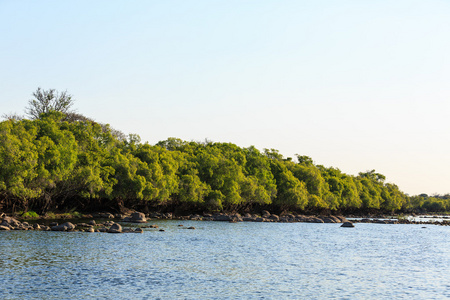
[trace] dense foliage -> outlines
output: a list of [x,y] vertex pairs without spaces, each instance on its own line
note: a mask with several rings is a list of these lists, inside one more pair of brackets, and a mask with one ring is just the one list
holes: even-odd
[[315,165],[310,157],[297,155],[297,162],[283,156],[275,149],[266,149],[262,152],[254,147],[242,148],[230,143],[188,142],[172,137],[155,145],[140,142],[138,135],[131,135],[126,138],[108,126],[99,124],[87,118],[68,118],[68,114],[60,111],[51,110],[29,120],[25,119],[11,118],[0,123],[0,209],[9,211],[18,210],[34,210],[41,214],[51,210],[77,209],[83,211],[99,209],[119,210],[123,208],[186,210],[195,211],[247,211],[257,208],[267,208],[276,211],[330,211],[353,212],[376,210],[392,212],[413,209],[421,209],[427,211],[448,211],[450,207],[450,196],[432,197],[425,195],[410,197],[401,192],[396,185],[384,182],[386,177],[372,170],[355,176],[344,174],[337,168]]

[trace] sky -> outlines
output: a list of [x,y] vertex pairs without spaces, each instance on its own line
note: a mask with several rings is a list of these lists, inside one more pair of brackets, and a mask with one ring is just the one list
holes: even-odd
[[100,1],[54,1],[0,0],[0,114],[15,113],[22,114],[37,87],[67,91],[75,100],[74,106],[79,113],[126,133],[138,134],[143,142],[154,144],[171,136],[188,141],[230,142],[242,147],[278,149],[283,156],[308,155],[317,164],[335,168],[352,175],[374,169],[409,195],[450,193],[450,1],[382,0],[320,0],[308,1],[258,0]]

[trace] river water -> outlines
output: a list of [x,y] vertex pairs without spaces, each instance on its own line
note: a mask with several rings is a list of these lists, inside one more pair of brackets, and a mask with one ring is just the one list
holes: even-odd
[[[356,224],[356,228],[341,228],[339,224],[293,223],[240,223],[160,220],[151,222],[165,229],[163,233],[155,229],[145,229],[144,233],[111,234],[103,233],[18,231],[0,232],[0,299],[395,299],[450,299],[450,226],[410,225]],[[195,226],[195,230],[183,229],[189,226]]]

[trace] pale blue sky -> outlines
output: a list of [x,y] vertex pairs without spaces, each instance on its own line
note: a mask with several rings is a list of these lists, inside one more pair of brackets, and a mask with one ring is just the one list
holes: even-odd
[[127,133],[136,133],[151,144],[171,137],[200,141],[206,138],[218,142],[231,142],[243,147],[276,148],[285,156],[308,155],[318,164],[336,167],[349,174],[374,169],[409,194],[450,193],[450,1],[391,1],[336,1],[267,1],[211,1],[12,1],[0,0],[0,113],[22,112],[36,87],[66,90],[74,96],[78,112]]

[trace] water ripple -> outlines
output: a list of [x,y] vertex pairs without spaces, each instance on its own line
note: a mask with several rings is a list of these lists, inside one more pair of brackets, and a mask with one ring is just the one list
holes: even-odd
[[185,226],[195,226],[197,230],[185,230],[178,227],[179,221],[161,221],[156,223],[167,231],[161,232],[148,229],[142,234],[127,234],[117,235],[93,233],[71,233],[22,231],[0,232],[0,299],[181,299],[325,299],[377,299],[381,298],[412,299],[448,299],[450,295],[450,280],[447,274],[450,263],[450,231],[448,227],[430,226],[425,229],[415,225],[396,225],[358,224],[354,229],[340,228],[338,224],[227,223],[184,221]]

